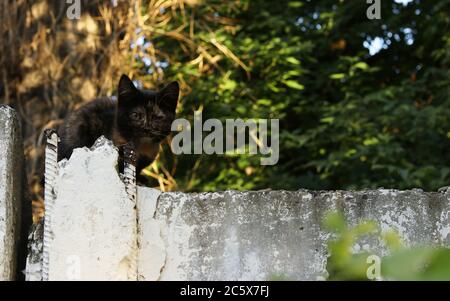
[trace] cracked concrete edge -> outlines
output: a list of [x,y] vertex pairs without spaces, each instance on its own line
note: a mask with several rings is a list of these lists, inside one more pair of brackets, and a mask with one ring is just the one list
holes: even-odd
[[146,281],[147,280],[159,280],[160,276],[165,264],[166,258],[166,247],[161,232],[161,223],[153,218],[156,211],[158,199],[161,194],[161,191],[154,189],[138,186],[137,196],[138,243],[139,247],[138,264],[138,280]]
[[92,148],[81,148],[75,149],[70,159],[59,162],[59,170],[57,179],[55,184],[56,198],[52,216],[52,235],[49,248],[49,280],[136,280],[136,229],[136,204],[130,200],[126,192],[125,185],[117,172],[117,165],[118,151],[109,140],[101,136]]

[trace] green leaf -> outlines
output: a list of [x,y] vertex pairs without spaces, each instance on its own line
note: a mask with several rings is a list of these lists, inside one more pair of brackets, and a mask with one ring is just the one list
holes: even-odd
[[237,85],[237,83],[233,80],[227,80],[221,85],[221,89],[224,90],[231,90],[231,91],[235,89]]
[[400,249],[402,245],[401,243],[401,239],[397,231],[390,230],[383,233],[382,234],[382,238],[386,244],[388,248],[392,251],[396,251]]
[[268,86],[269,89],[276,93],[280,92],[280,88],[276,86],[277,85],[273,83],[269,83]]
[[430,248],[418,248],[416,249],[405,249],[397,252],[383,259],[382,262],[381,269],[383,277],[390,279],[401,280],[420,280],[420,275],[424,270],[425,267],[430,263],[433,256],[434,250]]
[[365,70],[369,68],[368,64],[364,62],[359,62],[354,65],[352,66],[355,68],[362,69],[360,70]]
[[320,120],[322,123],[332,124],[334,122],[335,118],[330,116],[331,117],[325,117]]
[[336,73],[338,74],[334,74],[330,75],[330,78],[333,79],[341,79],[345,77],[345,74],[343,73]]
[[269,106],[273,103],[272,102],[270,99],[258,99],[257,102],[258,105]]
[[375,137],[371,138],[368,138],[363,141],[363,145],[368,146],[375,145],[379,143],[379,140]]
[[293,1],[289,2],[288,6],[294,8],[298,8],[303,6],[303,3],[300,1]]
[[296,81],[292,80],[286,80],[288,81],[284,81],[284,85],[285,83],[288,87],[299,90],[303,90],[304,88],[304,86]]
[[445,248],[441,248],[439,249],[435,249],[434,252],[433,257],[431,261],[426,269],[420,277],[420,280],[433,281],[450,281],[450,250]]
[[285,60],[288,62],[294,65],[299,65],[302,63],[299,60],[294,57],[289,57]]
[[340,233],[346,230],[347,228],[346,222],[342,214],[338,212],[329,212],[325,215],[323,224],[326,228],[332,231],[334,231]]

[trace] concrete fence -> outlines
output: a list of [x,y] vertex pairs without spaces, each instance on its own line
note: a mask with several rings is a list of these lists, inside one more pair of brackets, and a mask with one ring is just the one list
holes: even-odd
[[[100,139],[92,149],[84,148],[75,150],[70,160],[60,162],[54,189],[56,198],[51,213],[51,232],[48,249],[48,280],[267,280],[279,275],[294,280],[316,280],[324,276],[327,257],[326,243],[333,235],[320,225],[324,216],[330,210],[341,211],[353,226],[363,220],[376,220],[383,230],[393,229],[399,232],[407,245],[433,244],[450,247],[450,189],[437,192],[425,192],[418,190],[403,191],[382,189],[359,191],[253,191],[245,192],[231,191],[208,193],[184,193],[178,192],[162,193],[151,188],[138,187],[136,203],[130,201],[124,182],[117,170],[117,150],[107,139]],[[7,242],[8,250],[4,251],[4,245],[0,245],[2,270],[8,279],[13,271],[14,237],[8,229],[14,229],[18,213],[0,215],[0,243]],[[28,280],[42,280],[42,251],[44,223],[33,226],[29,239],[29,252],[26,272]],[[366,237],[353,247],[355,251],[369,250],[383,256],[387,251],[377,238]],[[12,209],[15,199],[9,195],[6,202],[0,197],[1,212]],[[11,191],[6,176],[0,174],[0,192]],[[0,147],[4,147],[4,138],[12,135],[2,133]],[[5,162],[0,160],[2,169]]]
[[[328,255],[326,245],[332,235],[320,226],[326,212],[333,210],[341,211],[353,226],[363,220],[376,220],[383,230],[393,229],[399,232],[407,245],[433,245],[450,246],[450,189],[439,192],[424,192],[420,190],[402,191],[384,189],[360,191],[258,191],[246,192],[230,191],[210,193],[161,193],[157,190],[142,187],[138,187],[136,204],[129,200],[125,187],[116,169],[118,155],[114,146],[107,139],[100,139],[92,149],[84,148],[75,150],[70,160],[59,163],[59,172],[55,186],[56,200],[52,212],[52,225],[53,233],[49,251],[49,280],[266,280],[279,275],[294,280],[308,280],[321,279],[325,274],[325,267]],[[380,256],[388,252],[377,238],[367,237],[354,246],[355,251],[369,250]]]

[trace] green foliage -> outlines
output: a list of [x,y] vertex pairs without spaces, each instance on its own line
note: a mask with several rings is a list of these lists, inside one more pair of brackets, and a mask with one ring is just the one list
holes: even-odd
[[328,230],[336,232],[338,235],[338,239],[328,241],[328,250],[330,254],[326,267],[329,274],[328,280],[367,280],[366,272],[368,266],[366,260],[371,253],[365,252],[353,254],[352,249],[354,245],[361,236],[371,234],[376,231],[376,225],[372,222],[364,222],[352,228],[347,227],[345,220],[339,213],[329,213],[324,220],[324,225]]
[[437,249],[427,248],[418,248],[414,249],[407,249],[396,252],[390,256],[386,257],[383,261],[381,268],[384,276],[389,279],[414,281],[435,281],[450,280],[450,250],[441,248]]
[[[216,67],[201,75],[191,62],[194,58],[172,42],[158,41],[158,48],[177,57],[178,64],[169,66],[165,72],[167,77],[184,78],[193,91],[183,99],[179,115],[192,119],[193,111],[202,107],[204,118],[279,118],[281,127],[280,140],[280,160],[276,166],[260,166],[257,157],[204,156],[180,155],[176,175],[178,189],[198,191],[225,189],[245,189],[272,188],[349,189],[381,187],[406,189],[416,187],[434,191],[450,182],[450,158],[447,154],[450,147],[450,99],[449,95],[450,73],[450,37],[448,29],[450,1],[431,1],[417,0],[405,5],[391,1],[382,1],[382,20],[367,20],[366,15],[367,6],[364,1],[277,1],[277,5],[264,0],[226,2],[206,1],[192,9],[198,15],[213,15],[217,20],[208,26],[195,28],[195,36],[209,42],[213,31],[215,39],[227,47],[244,65],[235,59],[220,60]],[[366,46],[377,37],[384,40],[385,46],[372,56]],[[226,26],[222,26],[224,20],[233,20]]]
[[421,247],[409,248],[402,247],[399,236],[393,231],[381,233],[375,222],[364,222],[352,227],[348,227],[345,220],[341,214],[334,212],[330,212],[324,219],[324,226],[329,230],[335,233],[336,237],[328,242],[329,257],[327,263],[328,280],[368,280],[367,274],[370,266],[375,263],[367,260],[374,253],[369,251],[364,251],[356,253],[352,251],[353,246],[362,236],[371,235],[385,242],[390,251],[389,255],[380,258],[381,263],[380,270],[380,278],[384,280],[418,280],[422,281],[437,280],[450,280],[450,249],[444,248]]

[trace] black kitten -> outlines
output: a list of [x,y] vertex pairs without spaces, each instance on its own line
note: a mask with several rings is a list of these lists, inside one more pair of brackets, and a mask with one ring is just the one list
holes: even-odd
[[135,145],[137,158],[137,175],[157,157],[160,143],[170,134],[172,122],[175,118],[175,114],[179,93],[179,87],[177,82],[173,82],[158,92],[137,89],[132,82],[126,75],[122,75],[118,89],[118,100],[107,98],[97,99],[83,106],[69,115],[58,130],[61,140],[58,151],[58,160],[69,158],[75,148],[92,146],[96,139],[103,135],[120,148],[131,141]]

